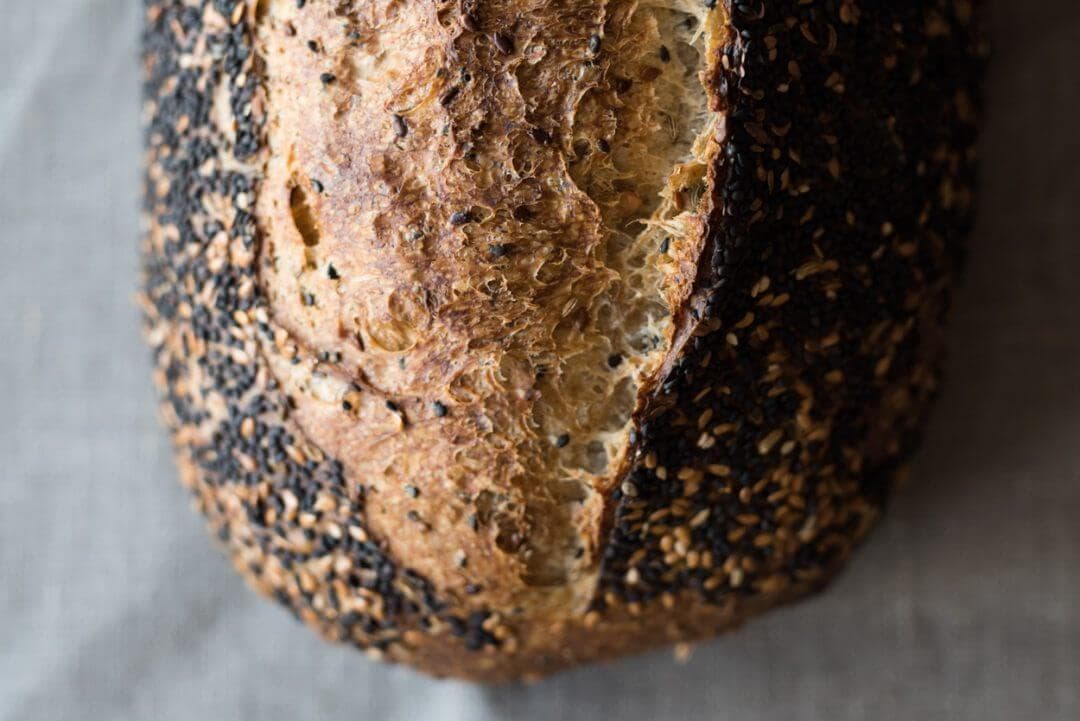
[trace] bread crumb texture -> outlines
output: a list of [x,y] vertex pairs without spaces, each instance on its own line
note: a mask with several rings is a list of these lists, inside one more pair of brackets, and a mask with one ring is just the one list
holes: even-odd
[[436,674],[494,681],[534,678],[574,664],[710,636],[825,585],[872,525],[937,389],[942,321],[971,217],[981,44],[972,1],[936,0],[886,4],[841,0],[729,2],[707,0],[147,0],[144,61],[147,141],[143,304],[166,424],[174,434],[182,479],[242,575],[324,636]]

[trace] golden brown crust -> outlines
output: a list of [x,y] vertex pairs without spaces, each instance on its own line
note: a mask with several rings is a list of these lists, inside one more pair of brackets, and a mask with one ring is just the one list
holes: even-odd
[[855,3],[727,3],[525,0],[478,2],[147,1],[148,218],[145,258],[148,329],[185,480],[244,575],[325,635],[437,674],[496,681],[527,677],[664,643],[707,637],[827,583],[875,520],[890,479],[909,451],[936,382],[948,288],[971,209],[977,41],[967,0],[924,1],[905,8],[864,10]]
[[[266,351],[287,393],[298,401],[294,419],[321,449],[344,463],[346,476],[364,485],[368,525],[388,541],[392,555],[474,608],[520,608],[524,618],[583,609],[596,582],[605,501],[625,464],[626,433],[638,388],[649,380],[659,359],[634,350],[621,323],[642,322],[633,312],[658,313],[654,356],[667,344],[662,327],[689,294],[703,240],[700,213],[688,206],[664,277],[629,276],[625,248],[668,178],[645,164],[679,119],[663,104],[693,75],[678,58],[659,59],[660,42],[694,15],[633,3],[536,3],[525,13],[514,3],[487,3],[481,33],[431,4],[305,5],[268,2],[259,24],[258,47],[266,64],[268,158],[255,209],[262,240],[259,275],[279,335]],[[707,138],[700,153],[716,153],[716,138]],[[589,42],[603,35],[603,53]],[[690,165],[670,174],[691,176]]]

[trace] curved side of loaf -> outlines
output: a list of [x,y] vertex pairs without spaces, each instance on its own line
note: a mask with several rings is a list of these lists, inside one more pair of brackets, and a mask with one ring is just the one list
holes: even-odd
[[182,477],[243,575],[326,636],[432,672],[488,680],[513,680],[662,643],[706,637],[825,584],[872,525],[894,477],[913,446],[939,374],[942,318],[971,217],[980,48],[970,1],[923,0],[892,9],[851,1],[704,3],[694,0],[491,0],[487,2],[148,0],[146,46],[148,147],[145,309],[167,421],[177,441]]

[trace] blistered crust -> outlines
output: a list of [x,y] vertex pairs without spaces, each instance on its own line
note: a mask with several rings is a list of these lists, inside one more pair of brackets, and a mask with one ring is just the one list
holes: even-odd
[[[625,464],[631,415],[670,345],[670,325],[693,283],[705,205],[694,194],[719,146],[697,72],[707,32],[696,15],[646,3],[486,3],[483,29],[432,4],[387,2],[309,6],[283,1],[266,3],[257,34],[270,103],[267,117],[268,159],[255,210],[262,242],[258,274],[280,337],[266,350],[287,392],[298,401],[294,420],[366,490],[368,522],[401,561],[478,606],[514,608],[534,620],[585,609],[596,583],[605,502]],[[664,236],[670,253],[690,268],[655,261]]]
[[435,673],[490,680],[526,677],[663,643],[706,637],[825,584],[873,523],[890,481],[911,448],[936,385],[948,288],[970,218],[978,48],[970,3],[944,0],[870,12],[853,3],[764,3],[752,7],[673,2],[305,3],[147,2],[148,233],[145,246],[147,326],[185,481],[244,576],[323,634]]

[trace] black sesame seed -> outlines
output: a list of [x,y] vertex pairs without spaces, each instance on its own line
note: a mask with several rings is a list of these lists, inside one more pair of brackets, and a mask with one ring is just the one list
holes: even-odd
[[561,434],[555,438],[555,446],[558,448],[563,448],[567,446],[570,442],[570,438],[569,434]]
[[458,226],[463,225],[472,221],[472,215],[470,211],[466,210],[460,210],[453,213],[450,217],[449,221],[451,226]]
[[408,127],[405,120],[401,115],[393,114],[392,117],[392,122],[395,135],[399,138],[404,138],[408,133]]
[[588,48],[591,53],[595,55],[599,53],[601,48],[602,40],[600,36],[594,33],[589,39],[588,44]]
[[432,404],[432,410],[435,416],[440,418],[445,417],[448,413],[448,408],[442,403],[438,401],[434,401]]
[[332,84],[336,81],[336,77],[333,73],[325,72],[320,75],[320,79],[323,85],[328,85]]

